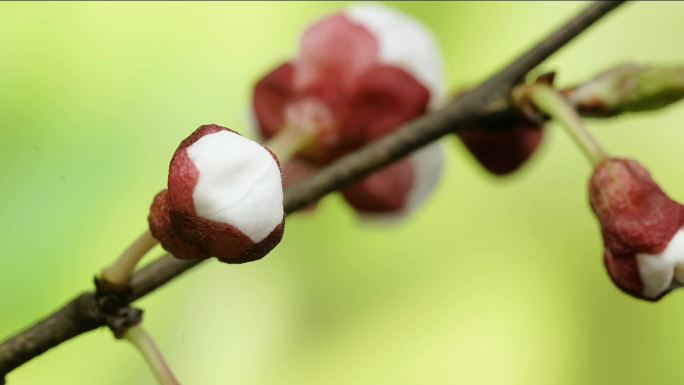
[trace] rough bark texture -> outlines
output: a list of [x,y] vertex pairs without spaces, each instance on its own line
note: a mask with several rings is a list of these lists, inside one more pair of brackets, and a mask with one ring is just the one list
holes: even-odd
[[[285,211],[291,213],[303,208],[331,192],[339,189],[447,134],[476,122],[497,120],[511,113],[508,97],[511,88],[522,79],[525,74],[609,12],[622,3],[618,0],[594,3],[494,76],[440,111],[427,115],[406,125],[399,130],[359,150],[340,159],[312,177],[288,188],[285,194]],[[118,303],[119,310],[126,310],[129,303],[155,290],[201,262],[197,261],[180,261],[166,255],[135,273],[132,284],[132,296],[116,300],[98,297],[93,291],[82,294],[42,320],[0,344],[0,385],[3,376],[26,362],[63,342],[101,326],[119,322],[116,318],[129,312],[112,309],[112,303]]]

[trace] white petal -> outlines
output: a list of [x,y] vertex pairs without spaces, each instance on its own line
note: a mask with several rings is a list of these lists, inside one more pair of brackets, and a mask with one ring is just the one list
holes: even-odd
[[664,251],[659,254],[637,254],[638,269],[643,286],[643,295],[649,298],[653,298],[657,297],[667,290],[674,286],[679,286],[684,284],[684,230],[679,230],[673,237]]
[[437,185],[441,177],[443,168],[444,158],[443,150],[441,142],[437,141],[419,150],[412,155],[412,162],[415,168],[416,174],[416,184],[411,194],[407,208],[409,212],[414,210],[422,204],[431,194]]
[[255,242],[259,242],[266,238],[283,219],[283,194],[280,170],[276,162],[268,151],[257,143],[235,133],[227,131],[220,131],[201,138],[186,149],[188,156],[199,171],[199,177],[193,193],[193,201],[197,215],[206,219],[234,226]]
[[416,20],[395,10],[379,5],[371,4],[352,5],[344,12],[348,18],[354,22],[361,25],[373,33],[379,41],[381,59],[383,63],[394,65],[407,71],[428,88],[430,92],[430,107],[434,109],[440,107],[444,101],[445,94],[442,59],[439,48],[431,32]]

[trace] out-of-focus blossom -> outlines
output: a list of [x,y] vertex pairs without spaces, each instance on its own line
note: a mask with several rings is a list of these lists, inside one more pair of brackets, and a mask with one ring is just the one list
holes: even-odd
[[[260,135],[267,140],[285,130],[300,130],[311,135],[312,139],[298,152],[293,160],[284,164],[285,183],[305,176],[290,174],[305,170],[307,174],[344,155],[397,129],[403,124],[424,114],[441,103],[443,95],[442,62],[439,50],[429,31],[415,20],[396,11],[377,5],[351,6],[342,12],[327,16],[309,27],[302,36],[298,56],[276,68],[254,85],[253,108]],[[405,159],[387,167],[344,189],[343,194],[348,203],[363,214],[403,214],[409,212],[428,196],[439,179],[442,161],[441,149],[438,144],[433,144]]]

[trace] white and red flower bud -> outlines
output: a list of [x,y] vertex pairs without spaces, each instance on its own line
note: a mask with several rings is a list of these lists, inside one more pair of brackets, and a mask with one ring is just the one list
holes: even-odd
[[[328,16],[310,26],[302,35],[298,56],[269,73],[255,85],[253,96],[253,109],[260,134],[268,140],[283,130],[301,130],[312,134],[313,138],[306,147],[297,152],[295,160],[308,162],[315,169],[395,130],[405,123],[420,116],[441,103],[443,96],[442,61],[438,48],[429,31],[410,17],[382,6],[363,5],[350,7],[342,12]],[[437,166],[436,170],[427,170],[432,174],[441,169],[441,157],[434,154],[440,151],[436,144],[429,152],[431,161],[419,166],[420,156],[412,156],[386,170],[379,171],[345,192],[345,196],[353,206],[365,212],[398,212],[412,206],[411,197],[424,196],[431,188],[419,185],[420,181],[429,181],[434,185],[439,179],[433,175],[425,177],[418,175],[426,169],[426,165]],[[382,192],[398,186],[399,198]],[[290,179],[287,163],[284,167],[286,180]],[[385,197],[394,201],[384,201]]]
[[200,127],[180,144],[171,161],[167,188],[155,196],[148,219],[151,231],[165,249],[179,259],[198,259],[213,256],[226,263],[241,263],[260,259],[279,243],[283,235],[284,223],[282,180],[278,161],[272,153],[260,145],[226,128],[215,125],[206,125]]
[[543,140],[544,132],[544,127],[521,118],[509,124],[503,123],[496,126],[490,125],[484,125],[457,130],[457,135],[469,151],[485,169],[496,175],[505,175],[516,171],[534,154]]
[[654,301],[659,299],[673,289],[684,284],[684,210],[682,206],[668,197],[653,180],[647,170],[636,161],[624,159],[608,159],[597,165],[589,184],[590,204],[600,222],[605,249],[604,262],[611,278],[618,287],[627,293],[639,298]]

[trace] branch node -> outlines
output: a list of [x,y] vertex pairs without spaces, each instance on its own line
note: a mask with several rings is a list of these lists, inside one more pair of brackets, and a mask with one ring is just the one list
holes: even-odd
[[[124,298],[128,299],[132,297],[133,290],[130,284],[119,284],[108,281],[96,276],[94,279],[94,283],[96,290],[96,295],[104,297],[115,297]],[[129,302],[125,302],[125,304]]]
[[141,323],[143,316],[143,311],[139,309],[127,306],[125,307],[119,308],[112,314],[108,314],[105,319],[105,323],[117,339],[123,339],[127,330]]

